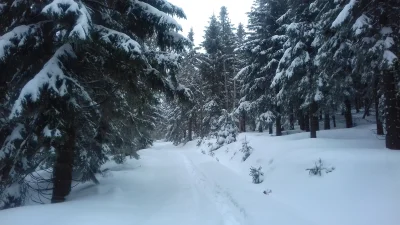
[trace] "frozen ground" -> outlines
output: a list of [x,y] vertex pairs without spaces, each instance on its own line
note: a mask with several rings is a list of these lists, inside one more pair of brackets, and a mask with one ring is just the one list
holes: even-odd
[[[196,141],[177,147],[165,142],[156,142],[153,148],[141,151],[141,161],[129,160],[123,165],[108,163],[103,167],[111,169],[105,177],[99,177],[100,185],[83,184],[75,188],[65,203],[50,205],[33,205],[0,211],[0,225],[7,225],[137,225],[239,225],[243,224],[256,225],[398,225],[400,221],[400,151],[392,151],[384,149],[384,141],[378,139],[371,130],[375,126],[363,124],[351,129],[341,129],[318,132],[319,139],[310,140],[307,133],[301,133],[272,138],[269,134],[249,133],[240,134],[237,142],[224,147],[216,151],[213,157],[201,154],[201,151],[207,149],[206,144],[196,148]],[[336,167],[333,172],[318,177],[309,175],[306,169],[312,167],[320,157],[326,165]],[[265,179],[262,184],[252,184],[248,169],[252,166],[263,168]],[[239,151],[244,137],[254,149],[253,153],[245,162],[241,161],[243,153]],[[269,195],[262,194],[266,190],[272,190]]]

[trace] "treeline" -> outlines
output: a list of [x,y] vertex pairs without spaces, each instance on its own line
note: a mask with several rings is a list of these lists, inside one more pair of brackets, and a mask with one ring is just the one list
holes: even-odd
[[[219,138],[235,137],[236,130],[243,132],[247,129],[262,131],[266,129],[278,136],[282,134],[282,129],[294,129],[296,123],[300,124],[300,130],[309,131],[311,138],[316,138],[320,120],[323,119],[324,129],[330,129],[331,125],[336,126],[336,113],[342,113],[346,120],[346,128],[353,127],[352,110],[363,108],[366,116],[374,109],[376,116],[378,135],[385,135],[386,145],[389,149],[400,149],[399,90],[399,37],[400,1],[396,0],[381,1],[373,0],[255,0],[249,15],[246,32],[241,24],[236,30],[230,22],[227,10],[224,6],[219,15],[211,17],[205,32],[202,44],[203,52],[193,47],[185,59],[184,67],[178,75],[179,79],[191,87],[193,94],[191,104],[181,107],[177,104],[168,106],[170,111],[167,139],[179,143],[192,140],[193,135],[200,138],[215,136]],[[226,129],[225,122],[233,129]]]

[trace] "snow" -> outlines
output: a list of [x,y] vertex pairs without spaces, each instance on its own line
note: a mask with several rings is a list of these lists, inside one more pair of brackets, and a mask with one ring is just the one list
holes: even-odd
[[331,26],[331,28],[335,28],[339,26],[347,19],[350,14],[350,12],[357,2],[357,0],[350,0],[350,1],[342,10],[337,17],[333,22]]
[[50,137],[48,138],[55,137],[60,137],[62,136],[60,131],[57,129],[51,129],[47,126],[43,129],[43,133],[44,137]]
[[384,60],[390,65],[393,65],[394,61],[398,59],[398,58],[392,51],[386,50],[385,49],[383,56]]
[[0,160],[4,159],[6,156],[7,155],[11,153],[15,150],[15,147],[14,142],[19,141],[17,140],[22,140],[23,138],[21,134],[23,132],[25,132],[25,128],[23,124],[18,123],[14,128],[10,135],[8,136],[4,142],[4,145],[1,147],[0,152]]
[[[107,173],[98,177],[100,185],[82,184],[75,187],[65,203],[49,205],[37,205],[32,202],[27,206],[0,211],[0,220],[2,225],[50,225],[57,221],[57,225],[108,225],[112,224],[125,225],[137,224],[152,225],[166,224],[183,225],[262,225],[266,224],[281,225],[397,225],[400,218],[398,212],[400,208],[400,152],[384,149],[384,140],[378,139],[371,130],[376,127],[360,119],[362,114],[354,118],[358,126],[350,129],[338,129],[327,131],[318,131],[318,139],[309,139],[309,133],[294,133],[280,137],[271,136],[266,133],[249,132],[240,134],[237,141],[214,151],[214,156],[204,155],[199,152],[208,148],[207,142],[197,148],[195,141],[177,147],[165,142],[156,142],[152,148],[140,151],[141,160],[128,159],[125,164],[119,165],[109,161],[102,169],[110,169]],[[326,167],[336,167],[333,172],[320,176],[310,176],[306,169],[313,167],[315,162],[321,158]],[[261,165],[264,176],[264,182],[260,184],[253,184],[249,172],[250,167],[259,168]],[[248,145],[253,148],[251,155],[243,163],[241,150],[244,139],[248,141]],[[343,117],[337,115],[339,125],[343,125]]]
[[85,40],[85,39],[89,38],[89,32],[91,25],[91,17],[85,5],[81,3],[78,4],[75,0],[54,0],[48,4],[42,9],[42,13],[45,14],[56,17],[64,17],[70,14],[77,15],[76,23],[70,32],[69,37],[75,37],[79,39]]
[[6,3],[0,3],[0,14],[3,13],[4,10],[6,9],[7,5]]
[[364,14],[362,14],[356,21],[352,27],[353,31],[355,31],[356,36],[357,35],[361,34],[364,30],[364,28],[370,24],[371,20],[371,19]]
[[[35,102],[39,99],[41,90],[48,84],[48,89],[53,91],[58,94],[62,96],[66,94],[65,82],[66,76],[63,71],[63,63],[59,60],[63,57],[76,57],[70,44],[65,44],[57,50],[53,56],[44,66],[40,72],[33,77],[22,89],[18,98],[15,102],[10,114],[9,118],[11,119],[18,116],[22,111],[23,105],[26,100],[26,97],[29,97],[31,101]],[[63,80],[63,85],[58,89],[56,83],[61,80]]]
[[4,34],[5,35],[0,36],[0,60],[3,60],[9,52],[10,47],[15,47],[13,41],[17,41],[18,42],[18,46],[20,46],[24,44],[25,37],[30,35],[35,32],[40,27],[36,24],[32,25],[23,25],[15,27],[14,29],[9,32]]
[[82,3],[79,10],[79,16],[76,23],[74,27],[71,31],[69,35],[69,37],[76,37],[82,40],[88,39],[90,35],[89,34],[90,29],[91,17],[85,6]]
[[319,90],[317,90],[314,96],[314,101],[318,102],[319,101],[320,101],[324,98],[323,93]]
[[138,42],[134,40],[130,37],[124,33],[119,32],[100,25],[95,25],[94,28],[100,35],[100,39],[106,42],[106,43],[115,45],[119,48],[123,49],[125,52],[130,53],[132,58],[135,58],[142,53],[141,46]]
[[151,5],[141,1],[137,0],[131,0],[132,6],[133,7],[139,7],[143,10],[144,10],[147,15],[151,17],[154,17],[158,19],[158,23],[170,26],[172,25],[173,26],[177,29],[180,30],[182,30],[182,28],[180,24],[172,17],[165,13],[152,6]]
[[241,69],[235,76],[234,79],[238,80],[239,79],[245,74],[248,72],[251,67],[251,65],[247,66],[246,66]]
[[393,33],[393,29],[390,27],[383,27],[380,31],[381,35],[385,35],[392,34]]
[[175,66],[179,66],[179,63],[180,55],[176,53],[172,52],[154,52],[155,54],[155,59],[159,65],[167,65],[171,64]]

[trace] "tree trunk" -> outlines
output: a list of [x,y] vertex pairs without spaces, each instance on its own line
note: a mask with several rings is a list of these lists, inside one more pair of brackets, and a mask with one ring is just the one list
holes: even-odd
[[[66,130],[66,136],[64,142],[60,144],[56,150],[56,160],[53,169],[53,190],[51,202],[53,203],[64,202],[66,196],[70,193],[72,181],[73,163],[74,154],[76,137],[74,125],[74,119],[68,121],[68,127]],[[74,111],[69,116],[73,117]]]
[[369,98],[365,98],[364,113],[363,118],[364,120],[366,116],[370,116],[370,109],[372,102]]
[[374,100],[376,115],[377,133],[377,135],[384,135],[383,124],[381,120],[380,121],[379,110],[379,103],[378,86],[378,82],[379,82],[377,78],[375,80],[374,87],[374,91],[373,89],[374,95]]
[[193,137],[192,139],[193,125],[193,118],[191,115],[189,119],[188,130],[188,141],[192,141]]
[[290,130],[294,130],[295,129],[294,124],[294,116],[293,111],[290,115]]
[[357,96],[355,99],[355,103],[356,113],[359,113],[360,111],[360,105],[359,107],[360,103],[359,105],[359,99]]
[[336,124],[336,119],[335,115],[332,115],[333,127],[336,128],[337,127]]
[[319,120],[322,121],[323,119],[323,114],[321,109],[320,111]]
[[330,116],[328,112],[326,112],[324,116],[324,130],[328,130],[331,129],[330,124]]
[[318,124],[319,122],[317,113],[318,109],[318,107],[317,102],[313,101],[310,106],[310,138],[316,138],[317,136],[317,132]]
[[301,111],[300,109],[298,118],[300,129],[301,130],[305,131],[303,130],[305,130],[305,121],[304,116],[302,110]]
[[344,103],[345,103],[345,113],[344,117],[345,115],[346,124],[346,128],[350,128],[353,127],[353,124],[351,110],[351,103],[349,99],[346,99]]
[[310,118],[308,113],[306,113],[306,116],[305,114],[304,119],[305,131],[308,132],[310,131]]
[[280,106],[276,106],[278,107],[275,109],[277,109],[276,124],[276,136],[280,136],[282,135],[281,114]]
[[386,147],[393,150],[400,150],[400,143],[399,118],[399,113],[397,108],[398,106],[398,100],[396,96],[396,85],[395,80],[394,71],[385,71],[385,73],[383,76],[384,87],[385,99],[386,113],[387,111],[386,120],[386,132],[387,130],[386,139]]
[[263,131],[262,121],[260,120],[258,128],[258,132],[262,133]]
[[240,132],[246,132],[246,113],[245,111],[241,111],[240,114],[240,120],[239,122]]
[[268,125],[269,130],[269,134],[273,134],[273,125],[271,121]]

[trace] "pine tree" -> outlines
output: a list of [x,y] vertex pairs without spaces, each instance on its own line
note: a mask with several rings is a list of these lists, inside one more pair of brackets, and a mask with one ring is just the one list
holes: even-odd
[[[386,147],[390,149],[400,149],[400,131],[398,128],[398,116],[399,112],[396,105],[398,104],[399,100],[397,96],[398,90],[397,84],[399,80],[398,60],[399,44],[398,35],[399,29],[397,22],[399,19],[399,0],[383,1],[374,0],[372,1],[358,1],[350,0],[344,2],[345,5],[332,24],[332,28],[340,30],[350,37],[357,50],[353,64],[353,78],[357,75],[361,77],[361,81],[366,85],[366,94],[373,93],[375,100],[376,114],[381,110],[378,109],[379,101],[379,86],[384,97],[386,134]],[[383,131],[378,116],[377,119],[378,130]]]
[[[95,180],[94,174],[107,159],[107,154],[121,154],[130,147],[135,147],[126,154],[136,156],[135,150],[148,146],[151,142],[149,132],[152,126],[154,115],[149,114],[155,103],[154,92],[159,91],[184,95],[186,90],[177,84],[175,76],[179,61],[179,53],[189,41],[177,33],[182,28],[171,16],[186,17],[181,9],[163,0],[151,1],[119,1],[113,2],[103,1],[69,0],[65,1],[55,0],[45,2],[44,1],[1,1],[0,41],[1,101],[3,115],[0,139],[3,143],[0,153],[1,178],[0,183],[0,198],[4,203],[1,207],[8,207],[7,199],[18,198],[18,205],[23,203],[23,192],[28,186],[24,179],[38,168],[48,164],[52,170],[51,179],[46,182],[53,183],[52,202],[62,202],[70,192],[73,171],[79,171],[81,181]],[[157,49],[148,48],[144,40],[155,36]],[[15,184],[21,192],[15,196],[10,196],[9,188],[16,189]],[[133,128],[137,129],[132,132],[124,132]]]
[[248,27],[249,31],[248,37],[242,48],[246,50],[247,65],[242,68],[237,75],[237,79],[242,81],[241,97],[239,109],[244,114],[243,109],[249,109],[246,113],[246,119],[257,120],[262,115],[268,112],[274,112],[274,117],[277,124],[277,135],[281,135],[281,113],[274,96],[274,89],[270,89],[270,86],[280,58],[281,58],[283,45],[287,38],[282,28],[276,21],[286,12],[287,8],[285,2],[268,0],[255,0],[251,11],[249,14],[249,23]]
[[204,94],[206,97],[202,111],[204,112],[202,123],[203,131],[205,135],[210,134],[215,131],[216,124],[225,104],[224,96],[222,90],[224,90],[223,62],[222,53],[223,48],[221,38],[221,26],[214,14],[210,19],[209,25],[206,29],[202,46],[205,50],[206,53],[199,56],[199,59],[201,63],[199,67],[203,83]]
[[340,106],[344,104],[346,123],[347,128],[352,127],[351,102],[352,96],[354,96],[356,91],[354,87],[354,77],[351,72],[355,54],[355,49],[350,40],[345,33],[348,30],[342,29],[336,29],[331,26],[335,20],[337,15],[340,13],[344,6],[338,2],[328,2],[321,0],[316,2],[313,9],[316,10],[322,9],[316,19],[316,31],[314,42],[311,44],[318,49],[317,53],[314,59],[314,64],[316,67],[316,74],[318,78],[318,84],[323,97],[320,106],[325,113],[325,127],[330,127],[329,113],[334,114]]
[[[310,138],[316,138],[316,133],[318,126],[318,103],[322,100],[323,96],[318,83],[318,78],[315,74],[315,67],[312,62],[316,51],[312,44],[314,39],[315,31],[315,19],[319,12],[318,10],[313,10],[313,6],[315,6],[315,2],[305,1],[300,2],[294,1],[288,1],[289,9],[281,21],[286,24],[286,34],[288,39],[284,45],[284,53],[279,62],[279,64],[271,87],[277,88],[277,98],[280,106],[290,110],[292,104],[300,101],[300,108],[308,108],[310,120]],[[316,9],[320,9],[317,5]]]
[[234,51],[236,48],[236,36],[234,32],[234,27],[230,21],[229,16],[228,9],[224,6],[220,9],[219,19],[221,30],[221,37],[222,51],[221,51],[223,63],[224,88],[225,102],[224,108],[230,112],[233,107],[234,98],[233,89],[234,89],[233,84],[233,77],[236,67],[237,62],[235,56]]

